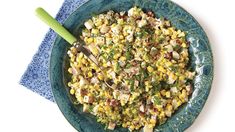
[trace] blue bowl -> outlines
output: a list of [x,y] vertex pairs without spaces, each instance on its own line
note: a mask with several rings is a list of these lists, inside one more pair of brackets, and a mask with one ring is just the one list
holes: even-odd
[[[72,33],[76,36],[79,36],[84,23],[87,19],[91,18],[93,13],[97,14],[105,12],[109,10],[113,10],[118,12],[127,10],[134,6],[138,6],[144,10],[151,10],[159,17],[163,17],[171,21],[172,25],[188,33],[186,37],[190,44],[190,68],[195,69],[197,73],[194,83],[194,90],[192,95],[189,100],[189,102],[180,107],[164,124],[155,127],[155,131],[162,132],[181,132],[188,128],[195,120],[201,111],[206,101],[209,94],[213,78],[213,60],[212,53],[208,39],[202,28],[199,24],[189,13],[173,2],[166,0],[92,0],[87,2],[80,7],[65,21],[64,26]],[[55,40],[51,55],[49,72],[51,85],[54,98],[61,111],[74,128],[81,132],[97,132],[110,131],[104,129],[104,125],[96,122],[95,116],[87,113],[83,113],[81,105],[74,104],[75,98],[69,94],[69,90],[67,83],[70,77],[67,71],[69,64],[69,59],[66,53],[70,46],[65,40],[58,36]],[[126,132],[129,130],[118,126],[113,132]]]

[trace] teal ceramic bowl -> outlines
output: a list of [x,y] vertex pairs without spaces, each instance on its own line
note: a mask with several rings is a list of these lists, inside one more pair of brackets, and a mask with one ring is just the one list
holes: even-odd
[[[181,107],[165,123],[154,128],[156,132],[181,132],[190,127],[201,111],[206,101],[210,91],[213,77],[213,59],[209,41],[203,29],[193,17],[178,5],[168,0],[92,0],[87,2],[80,7],[65,21],[64,26],[77,37],[81,33],[81,29],[83,26],[84,21],[90,18],[93,13],[97,14],[105,12],[109,10],[120,11],[125,11],[134,6],[140,7],[144,10],[150,10],[154,12],[157,17],[163,17],[171,21],[173,25],[177,28],[187,32],[187,40],[191,43],[190,48],[190,68],[195,69],[197,73],[194,83],[194,91],[188,102]],[[67,51],[70,46],[65,40],[58,36],[54,43],[51,55],[50,64],[50,80],[54,98],[62,113],[75,129],[81,132],[98,132],[109,131],[104,129],[104,125],[96,122],[96,118],[89,114],[82,112],[82,106],[74,104],[75,98],[69,95],[69,89],[67,85],[69,78],[67,71],[69,64],[67,55]],[[129,130],[118,126],[114,131],[117,132],[126,132]]]

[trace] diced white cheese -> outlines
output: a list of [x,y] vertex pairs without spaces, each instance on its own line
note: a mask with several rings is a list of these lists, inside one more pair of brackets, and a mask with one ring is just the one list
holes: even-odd
[[109,73],[114,80],[116,77],[116,75],[114,71],[113,71]]
[[169,90],[173,93],[177,93],[178,91],[176,87],[173,87]]
[[128,94],[122,94],[121,92],[120,97],[120,101],[122,106],[126,104],[128,101],[130,97],[130,95]]
[[90,96],[84,96],[83,101],[87,103],[92,103],[93,102],[93,98]]
[[129,10],[128,11],[128,16],[133,16],[134,14],[134,10],[136,9],[132,8]]
[[125,61],[119,60],[118,62],[121,67],[124,67],[126,63]]
[[94,115],[96,115],[98,111],[99,105],[97,105],[93,108],[92,113]]
[[175,51],[173,51],[172,54],[173,58],[178,60],[180,58],[179,54]]
[[165,112],[166,116],[171,117],[172,113],[170,110],[165,110]]
[[92,79],[91,77],[91,82],[92,84],[96,84],[100,82],[99,81],[97,77],[93,77]]
[[100,30],[100,32],[104,34],[108,32],[110,28],[108,26],[104,25],[103,25]]
[[145,125],[143,129],[143,132],[153,132],[153,127],[149,127],[148,125]]
[[120,14],[122,16],[127,12],[125,11],[121,11]]
[[174,47],[177,45],[176,40],[170,40],[170,44]]
[[173,49],[172,45],[168,45],[164,47],[167,48],[168,53],[169,52],[173,52]]
[[111,29],[114,34],[119,34],[122,29],[123,28],[119,25],[117,25],[111,28]]
[[174,83],[176,79],[171,77],[170,75],[168,79],[168,84],[173,84]]
[[110,130],[114,130],[114,129],[116,125],[115,123],[109,122],[108,129]]
[[156,48],[154,47],[152,47],[150,51],[150,54],[153,56],[155,56],[157,53],[158,52]]
[[145,112],[145,109],[143,104],[142,104],[139,109],[141,112]]
[[85,27],[89,30],[92,29],[93,25],[94,25],[91,19],[90,19],[84,23]]
[[143,68],[146,68],[146,62],[144,60],[141,64],[142,69]]
[[157,116],[156,115],[152,115],[151,118],[151,119],[156,120],[157,118]]
[[109,60],[107,63],[107,66],[111,66],[111,62]]
[[74,75],[78,75],[78,70],[76,68],[72,68],[72,74]]
[[79,82],[80,85],[78,86],[82,87],[87,84],[88,84],[87,80],[86,80],[83,78],[81,78]]
[[127,36],[126,39],[128,42],[132,42],[134,39],[133,34],[131,34]]
[[139,81],[135,80],[134,85],[134,86],[138,87],[136,86],[139,86]]
[[140,27],[140,28],[146,25],[147,25],[147,21],[143,19],[138,22],[138,27]]

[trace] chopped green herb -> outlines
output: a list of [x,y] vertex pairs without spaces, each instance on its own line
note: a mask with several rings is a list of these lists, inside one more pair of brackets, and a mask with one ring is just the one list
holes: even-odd
[[134,89],[134,80],[130,80],[130,89],[133,93]]
[[108,56],[108,60],[112,60],[115,53],[115,49],[113,48],[112,48]]
[[129,62],[126,66],[127,69],[131,67],[132,66]]
[[118,61],[115,66],[117,74],[118,73],[119,73],[121,69],[121,67]]
[[179,51],[181,48],[181,46],[177,44],[174,48],[175,51]]
[[155,96],[153,96],[153,101],[154,105],[160,105],[161,103],[161,101],[159,97]]

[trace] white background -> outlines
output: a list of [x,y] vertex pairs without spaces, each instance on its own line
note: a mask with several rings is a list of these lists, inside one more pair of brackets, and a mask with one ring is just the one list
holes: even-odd
[[[1,59],[0,68],[0,132],[13,132],[17,131],[30,132],[49,132],[53,131],[62,132],[75,132],[76,130],[68,123],[59,110],[57,105],[32,92],[24,87],[18,84],[20,78],[33,56],[48,29],[44,24],[35,17],[34,13],[34,9],[39,6],[43,7],[54,16],[55,16],[61,5],[64,0],[4,0],[6,1],[0,0],[0,36],[1,40],[0,55]],[[173,0],[183,7],[195,17],[205,30],[210,40],[213,52],[215,69],[214,74],[214,79],[212,89],[208,100],[203,110],[192,126],[186,132],[205,132],[230,131],[234,130],[235,94],[235,89],[234,85],[235,81],[235,64],[235,40],[235,30],[234,26],[235,22],[235,3],[231,0]]]

